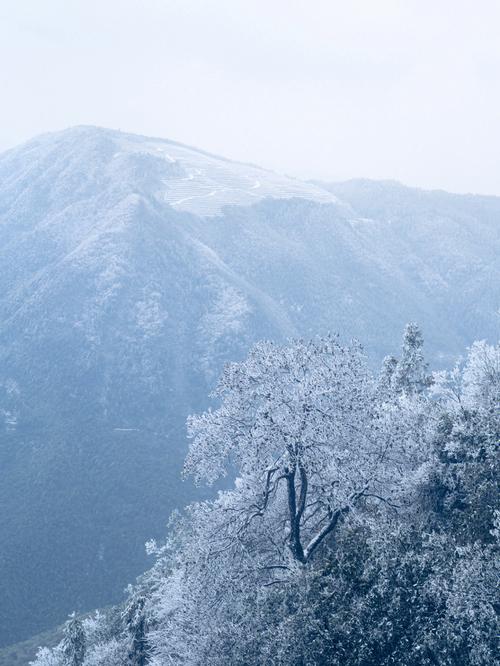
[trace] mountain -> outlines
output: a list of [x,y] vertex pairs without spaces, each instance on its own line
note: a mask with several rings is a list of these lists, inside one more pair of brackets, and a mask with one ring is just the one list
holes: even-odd
[[9,644],[60,623],[71,610],[83,611],[120,600],[122,588],[147,566],[143,542],[164,532],[169,513],[199,492],[179,479],[186,447],[184,425],[187,414],[203,409],[224,361],[241,358],[253,342],[263,337],[278,339],[334,331],[361,338],[375,364],[387,353],[396,352],[404,323],[416,319],[424,330],[429,357],[446,366],[475,339],[498,337],[500,268],[500,199],[414,190],[394,183],[360,181],[332,184],[302,182],[168,141],[90,127],[79,127],[37,138],[0,156],[0,540],[0,642]]

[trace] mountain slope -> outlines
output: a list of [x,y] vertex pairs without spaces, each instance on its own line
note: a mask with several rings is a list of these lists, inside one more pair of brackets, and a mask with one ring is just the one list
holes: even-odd
[[146,567],[143,542],[163,532],[169,512],[195,495],[195,489],[179,480],[185,446],[184,422],[188,413],[207,407],[207,396],[224,361],[240,358],[255,339],[308,335],[333,330],[360,337],[376,362],[396,349],[403,324],[414,318],[423,325],[429,353],[447,363],[475,338],[497,336],[500,274],[500,199],[419,192],[391,184],[356,183],[331,185],[302,183],[252,166],[235,163],[167,141],[86,127],[43,136],[0,156],[0,488],[2,557],[0,563],[0,641],[14,642],[60,622],[73,609],[84,611],[119,599],[123,587]]

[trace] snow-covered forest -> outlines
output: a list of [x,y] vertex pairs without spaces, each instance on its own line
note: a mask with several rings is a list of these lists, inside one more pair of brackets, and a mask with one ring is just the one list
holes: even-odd
[[35,666],[163,666],[169,664],[203,666],[267,664],[285,666],[491,665],[498,663],[498,593],[500,522],[498,477],[500,424],[500,348],[476,341],[453,370],[432,372],[425,361],[422,333],[416,324],[407,324],[399,354],[385,359],[379,373],[372,372],[360,344],[331,336],[291,341],[284,345],[260,341],[243,362],[226,364],[214,396],[215,408],[188,419],[189,450],[183,472],[200,484],[213,484],[223,477],[231,480],[209,500],[196,502],[172,515],[164,542],[146,544],[155,564],[129,589],[125,603],[90,617],[70,616],[62,642],[55,649],[40,649]]
[[500,666],[500,39],[500,2],[487,2],[224,0],[0,0],[1,117],[0,128],[0,666]]
[[[121,602],[124,587],[151,566],[143,545],[151,537],[161,541],[170,512],[211,495],[208,488],[180,479],[187,450],[186,417],[216,405],[209,397],[226,362],[242,361],[258,340],[310,339],[334,330],[345,340],[354,337],[362,341],[372,370],[397,349],[405,323],[416,320],[425,332],[427,360],[434,369],[449,369],[475,340],[498,341],[500,266],[500,198],[413,189],[397,183],[358,180],[341,183],[300,181],[169,141],[86,125],[48,134],[0,154],[0,665],[15,666],[2,649],[27,641],[46,641],[37,635],[60,626],[73,610],[80,614]],[[21,666],[35,657],[31,647]]]

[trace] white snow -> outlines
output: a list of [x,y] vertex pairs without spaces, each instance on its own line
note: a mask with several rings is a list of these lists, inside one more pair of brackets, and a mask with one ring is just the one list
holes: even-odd
[[223,206],[232,205],[249,205],[265,198],[293,198],[297,197],[327,203],[338,203],[337,198],[329,192],[313,184],[298,180],[252,165],[235,162],[220,158],[186,146],[167,141],[144,138],[140,143],[125,135],[119,139],[121,151],[147,153],[179,166],[179,176],[170,175],[165,182],[165,190],[158,195],[178,210],[183,210],[204,216],[213,216],[219,214]]

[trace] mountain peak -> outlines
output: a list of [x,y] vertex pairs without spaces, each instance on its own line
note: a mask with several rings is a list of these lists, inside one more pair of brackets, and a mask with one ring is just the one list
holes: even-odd
[[73,164],[76,170],[99,168],[106,171],[109,177],[121,178],[120,170],[126,162],[129,172],[132,165],[139,178],[144,170],[155,174],[154,196],[177,210],[190,212],[202,216],[211,216],[219,214],[225,205],[250,205],[266,198],[284,199],[297,197],[324,203],[338,203],[336,196],[317,185],[272,172],[251,164],[233,161],[174,141],[131,134],[119,130],[85,125],[80,125],[56,132],[41,135],[22,145],[0,156],[0,173],[9,161],[25,161],[27,170],[32,170],[34,165],[42,163],[52,170],[57,163],[68,177],[72,178],[68,165]]

